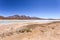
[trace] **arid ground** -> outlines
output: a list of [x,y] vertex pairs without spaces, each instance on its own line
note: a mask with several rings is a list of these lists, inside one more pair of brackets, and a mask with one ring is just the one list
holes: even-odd
[[22,23],[20,22],[12,24],[4,25],[0,25],[0,40],[60,40],[60,21],[56,21],[52,22],[43,23],[37,22],[30,22]]

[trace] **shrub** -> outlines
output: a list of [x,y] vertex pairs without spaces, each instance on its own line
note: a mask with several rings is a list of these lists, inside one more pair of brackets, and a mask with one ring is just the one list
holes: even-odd
[[32,32],[32,30],[28,29],[27,28],[26,32]]

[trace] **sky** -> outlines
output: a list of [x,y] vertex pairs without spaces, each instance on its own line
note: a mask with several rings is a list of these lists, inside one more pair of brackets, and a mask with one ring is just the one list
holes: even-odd
[[21,15],[34,16],[32,17],[36,16],[35,17],[48,18],[60,18],[60,0],[0,0],[0,16],[4,16],[17,15]]

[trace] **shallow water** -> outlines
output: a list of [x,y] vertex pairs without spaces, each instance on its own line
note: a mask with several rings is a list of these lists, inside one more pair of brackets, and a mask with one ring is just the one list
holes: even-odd
[[60,21],[60,20],[0,20],[0,24],[9,24],[19,22],[45,22],[56,21]]

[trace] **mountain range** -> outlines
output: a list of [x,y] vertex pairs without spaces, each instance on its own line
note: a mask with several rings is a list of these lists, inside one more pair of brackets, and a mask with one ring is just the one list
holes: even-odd
[[17,20],[15,19],[22,20],[60,20],[60,19],[55,19],[49,18],[47,19],[45,18],[33,17],[28,16],[24,15],[12,15],[14,16],[10,16],[4,17],[5,16],[0,16],[0,19],[10,19],[8,20],[12,19],[10,20]]
[[22,15],[12,15],[14,16],[3,17],[5,16],[0,16],[0,19],[15,19],[24,20],[35,19],[35,20],[38,19],[42,19],[44,18],[33,17]]

